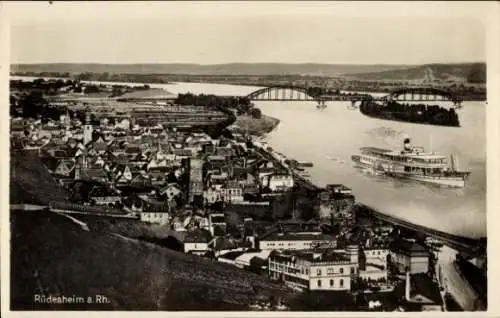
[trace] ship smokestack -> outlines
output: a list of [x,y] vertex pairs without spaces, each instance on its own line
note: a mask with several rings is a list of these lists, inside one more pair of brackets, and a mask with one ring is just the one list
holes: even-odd
[[453,154],[452,154],[450,159],[451,163],[451,170],[453,171],[457,171],[459,169],[458,166],[458,161],[457,157]]
[[410,138],[405,138],[404,141],[404,150],[409,151],[411,150],[411,143]]

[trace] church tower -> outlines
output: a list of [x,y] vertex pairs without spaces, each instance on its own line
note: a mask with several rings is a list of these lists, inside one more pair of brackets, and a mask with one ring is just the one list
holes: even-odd
[[66,132],[69,132],[71,127],[71,119],[68,111],[66,108],[66,115],[65,113],[64,123]]
[[86,145],[92,141],[93,128],[91,124],[90,115],[91,114],[87,113],[86,116],[85,124],[83,128],[83,144]]

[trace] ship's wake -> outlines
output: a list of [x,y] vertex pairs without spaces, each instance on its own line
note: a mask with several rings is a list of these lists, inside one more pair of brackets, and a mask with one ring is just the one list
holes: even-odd
[[344,158],[331,156],[327,154],[324,155],[325,159],[335,162],[337,162],[339,164],[346,164],[347,162]]

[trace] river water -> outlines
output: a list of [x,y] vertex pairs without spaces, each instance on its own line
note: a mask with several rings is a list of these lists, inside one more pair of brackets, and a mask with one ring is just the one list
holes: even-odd
[[[320,184],[335,183],[342,183],[352,188],[358,200],[383,212],[423,225],[451,233],[474,237],[486,234],[486,173],[485,108],[480,102],[465,103],[464,108],[459,111],[461,128],[440,127],[374,119],[364,116],[357,110],[349,110],[350,102],[329,102],[323,111],[316,110],[314,102],[257,102],[256,105],[266,114],[280,119],[281,123],[267,139],[268,143],[277,150],[300,160],[312,160],[315,165],[310,171],[311,178]],[[471,170],[471,175],[464,189],[446,189],[370,175],[354,168],[350,160],[351,155],[357,153],[359,148],[365,146],[385,147],[401,149],[404,136],[409,136],[414,144],[429,148],[431,143],[433,151],[446,155],[455,153],[459,160],[460,168]]]
[[[256,101],[255,106],[261,109],[264,114],[281,119],[279,126],[265,138],[271,147],[295,159],[314,162],[314,167],[309,170],[313,181],[321,185],[332,183],[342,183],[352,188],[357,200],[385,213],[419,224],[454,234],[472,237],[486,236],[486,160],[485,105],[481,102],[465,102],[463,109],[458,111],[461,123],[460,128],[422,125],[375,119],[364,116],[357,110],[350,110],[350,102],[327,102],[327,108],[321,111],[316,109],[316,103],[304,101],[291,102],[271,101]],[[414,145],[420,145],[447,156],[453,153],[459,158],[460,168],[470,170],[471,175],[464,189],[450,189],[433,187],[411,182],[406,182],[368,174],[354,168],[349,158],[364,146],[387,147],[398,149],[402,146],[402,139],[408,135]],[[174,83],[172,84],[148,84],[152,87],[164,88],[173,93],[182,93],[230,95],[246,95],[260,88],[258,87],[195,83]],[[122,84],[143,85],[139,83],[115,83]]]

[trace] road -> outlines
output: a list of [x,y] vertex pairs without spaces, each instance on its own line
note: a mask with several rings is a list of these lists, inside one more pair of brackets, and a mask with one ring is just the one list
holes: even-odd
[[449,247],[444,246],[438,255],[438,259],[436,267],[436,273],[439,273],[439,266],[441,267],[442,281],[444,286],[450,293],[461,307],[466,311],[470,311],[474,309],[474,301],[477,297],[475,292],[465,280],[461,277],[454,264],[455,259],[457,252]]

